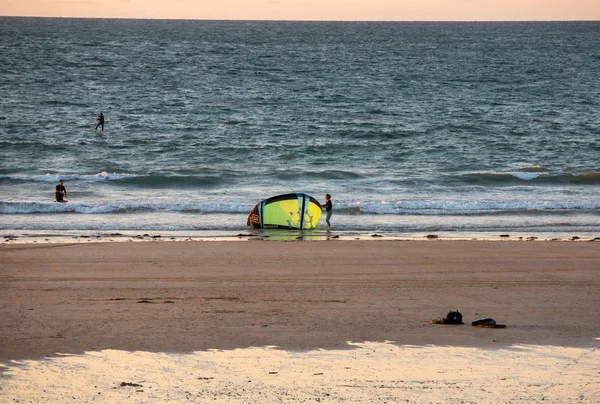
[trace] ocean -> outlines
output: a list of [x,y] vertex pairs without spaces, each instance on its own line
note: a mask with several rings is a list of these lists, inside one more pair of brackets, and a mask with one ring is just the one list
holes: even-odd
[[[188,21],[166,20],[69,19],[0,17],[0,236],[161,235],[175,238],[255,236],[317,238],[333,234],[345,237],[424,237],[431,234],[447,237],[597,237],[600,230],[600,22],[512,22],[508,23]],[[262,199],[289,192],[304,192],[324,203],[324,193],[331,193],[334,206],[331,230],[321,221],[316,231],[255,231],[246,226],[247,213]],[[69,203],[54,203],[54,189],[59,179],[65,180]],[[101,111],[105,117],[104,134],[95,131],[96,117]]]

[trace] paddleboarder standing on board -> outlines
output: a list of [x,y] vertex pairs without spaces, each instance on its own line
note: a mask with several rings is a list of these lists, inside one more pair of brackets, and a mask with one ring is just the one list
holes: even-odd
[[102,112],[100,112],[97,117],[98,124],[97,125],[95,129],[96,131],[98,128],[98,126],[101,126],[101,130],[103,133],[104,129],[104,116]]

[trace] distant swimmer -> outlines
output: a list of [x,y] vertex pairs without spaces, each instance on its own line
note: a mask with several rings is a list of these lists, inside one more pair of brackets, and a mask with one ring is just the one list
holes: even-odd
[[56,184],[55,198],[56,202],[69,202],[65,199],[67,196],[67,192],[65,186],[64,187],[63,182],[62,178],[57,186]]
[[96,131],[98,128],[98,126],[101,126],[101,131],[104,132],[104,116],[102,112],[100,112],[97,117],[98,124],[97,125],[95,129]]
[[326,212],[326,222],[329,228],[330,227],[331,227],[330,219],[332,215],[332,206],[331,195],[326,193],[325,197],[326,203],[325,201],[324,208]]

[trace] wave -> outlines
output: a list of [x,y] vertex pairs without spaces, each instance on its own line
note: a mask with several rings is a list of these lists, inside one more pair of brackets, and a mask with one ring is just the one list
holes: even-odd
[[67,182],[72,181],[115,181],[116,185],[120,184],[128,186],[137,186],[149,188],[173,188],[187,186],[193,186],[208,187],[217,185],[230,183],[237,175],[235,171],[229,171],[225,172],[221,171],[209,171],[203,174],[191,175],[153,174],[142,175],[136,174],[102,172],[95,174],[42,174],[38,175],[16,174],[0,174],[0,181],[5,180],[17,182],[46,182],[55,183],[62,179]]
[[[333,214],[350,216],[371,215],[417,216],[470,216],[533,215],[560,215],[585,214],[600,215],[600,202],[594,201],[487,201],[449,200],[425,201],[401,201],[393,203],[336,204]],[[83,214],[123,214],[176,212],[180,213],[247,214],[255,201],[248,203],[228,199],[224,202],[220,200],[189,201],[185,200],[160,200],[152,203],[147,200],[114,201],[106,202],[72,202],[67,203],[45,202],[0,202],[0,214],[13,215],[68,213]]]
[[531,166],[526,166],[520,169],[519,171],[527,173],[545,173],[549,172],[549,170],[539,165],[533,165]]
[[0,202],[0,214],[47,214],[66,213],[89,214],[126,214],[150,212],[209,213],[248,213],[252,206],[229,204],[231,205],[221,205],[208,202],[199,203],[187,202],[156,202],[156,203],[141,201],[114,201],[112,202],[100,202],[96,203],[74,202],[65,203],[47,202]]
[[580,213],[600,214],[600,201],[593,199],[567,200],[514,200],[468,199],[406,200],[394,202],[370,203],[357,203],[346,205],[336,205],[335,214],[358,215],[407,215],[440,216],[457,215],[455,216],[520,214],[535,215],[554,215]]
[[295,180],[301,177],[313,178],[316,180],[355,180],[364,178],[364,176],[353,171],[334,170],[312,171],[284,170],[280,171],[275,171],[274,173],[277,179],[286,180]]
[[[240,170],[207,168],[202,170],[187,170],[182,172],[131,173],[102,171],[97,173],[54,173],[38,174],[4,173],[0,174],[0,181],[25,182],[43,182],[54,183],[61,179],[65,181],[110,181],[118,184],[157,188],[163,187],[167,188],[187,186],[207,187],[230,184],[234,181],[246,178],[252,179],[254,174]],[[517,185],[600,185],[600,169],[577,171],[566,170],[558,172],[551,172],[540,166],[529,166],[517,171],[498,172],[488,171],[470,172],[462,174],[451,174],[419,179],[423,184],[436,185],[444,187],[466,186],[495,187]],[[286,181],[303,179],[354,181],[379,179],[380,171],[364,172],[348,170],[304,168],[296,169],[274,169],[267,174],[274,179]],[[391,184],[407,186],[415,185],[417,180],[409,177],[391,178],[387,177]],[[289,153],[281,157],[287,160],[298,160],[299,154]],[[255,173],[254,177],[264,177],[265,173]]]
[[532,184],[557,185],[600,185],[600,170],[592,170],[576,172],[564,172],[553,173],[545,170],[541,167],[529,167],[521,171],[507,172],[478,172],[463,174],[450,179],[454,181],[471,185],[510,185],[527,183]]
[[80,180],[87,181],[95,181],[118,180],[137,177],[135,174],[115,173],[100,172],[96,174],[49,174],[51,173],[35,175],[37,174],[30,175],[26,174],[0,174],[0,180],[7,180],[27,182],[57,182],[61,179],[64,181]]
[[162,174],[137,176],[121,178],[119,182],[125,185],[142,187],[147,188],[170,188],[195,187],[202,187],[200,188],[212,187],[220,185],[229,184],[236,178],[236,172],[222,172],[218,173],[209,173],[202,175],[160,175]]

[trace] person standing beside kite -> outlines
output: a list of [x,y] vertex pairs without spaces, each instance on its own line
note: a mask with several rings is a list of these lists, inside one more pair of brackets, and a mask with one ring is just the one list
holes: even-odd
[[325,198],[326,201],[323,208],[326,212],[326,222],[329,228],[330,226],[331,228],[330,219],[332,215],[332,206],[331,195],[326,193]]

